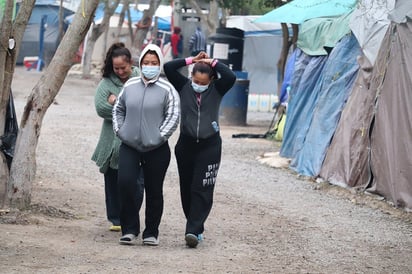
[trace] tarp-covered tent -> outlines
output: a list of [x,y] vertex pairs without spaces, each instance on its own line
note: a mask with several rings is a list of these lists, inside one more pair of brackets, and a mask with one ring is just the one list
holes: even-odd
[[[320,173],[321,177],[327,180],[331,183],[343,187],[348,187],[365,188],[368,184],[370,179],[369,154],[369,133],[372,120],[375,103],[376,89],[380,82],[380,75],[378,75],[376,70],[372,78],[372,66],[366,57],[363,54],[359,59],[360,68],[350,97],[342,113],[340,121],[328,151]],[[381,52],[378,56],[377,66],[380,66],[378,61],[384,61],[385,52]],[[369,85],[372,85],[370,90]]]
[[[23,37],[17,61],[18,64],[22,64],[25,56],[37,56],[39,55],[41,19],[43,15],[47,15],[47,24],[44,35],[44,54],[43,61],[48,64],[55,52],[59,44],[59,6],[54,4],[48,4],[47,1],[40,1],[35,4]],[[63,18],[73,14],[73,11],[63,8]],[[64,31],[68,25],[64,23]]]
[[377,0],[363,0],[354,11],[349,24],[352,31],[358,40],[363,52],[373,66],[383,38],[389,25],[390,21],[387,17],[389,11],[393,10],[395,4],[395,0],[375,1]]
[[259,16],[231,16],[227,18],[227,28],[234,27],[244,30],[243,72],[244,71],[248,72],[248,79],[250,80],[249,89],[249,94],[277,94],[277,61],[279,57],[282,45],[281,27],[279,23],[263,24],[256,24],[252,22]]
[[301,130],[303,142],[297,153],[291,163],[291,168],[300,174],[308,176],[315,176],[319,174],[326,152],[337,126],[343,108],[349,95],[358,71],[357,57],[360,52],[359,44],[354,36],[350,34],[344,37],[333,49],[326,61],[323,69],[319,78],[312,78],[308,81],[317,81],[316,87],[312,92],[317,94],[312,113],[305,113],[307,117],[311,117],[303,124],[295,124],[294,127],[307,129],[307,131]]
[[[371,135],[371,165],[373,177],[373,181],[371,191],[379,194],[391,201],[397,206],[412,208],[412,91],[412,22],[408,22],[401,24],[391,24],[386,35],[390,41],[385,49],[387,53],[386,57],[387,61],[384,67],[380,67],[382,75],[382,84],[377,91],[377,100],[376,111],[373,129]],[[409,5],[409,12],[412,8],[412,5]]]
[[302,54],[296,57],[295,66],[289,97],[289,102],[287,112],[287,117],[284,132],[283,140],[280,152],[280,156],[288,158],[294,158],[301,149],[308,129],[319,94],[318,87],[321,83],[317,81],[320,77],[327,59],[327,56],[317,56],[311,57],[302,52]]
[[[281,157],[292,158],[300,157],[302,163],[302,155],[298,155],[304,148],[305,143],[310,144],[311,140],[307,139],[307,135],[312,125],[312,121],[317,124],[316,130],[312,134],[318,131],[320,136],[310,136],[313,138],[326,137],[316,142],[325,142],[329,144],[339,118],[332,115],[339,115],[348,93],[349,86],[345,86],[346,78],[342,78],[345,72],[351,74],[350,70],[356,67],[356,56],[350,55],[346,56],[351,49],[347,50],[347,45],[337,42],[350,32],[348,25],[348,13],[338,17],[312,19],[303,23],[301,27],[303,34],[299,34],[297,51],[303,51],[295,57],[295,69],[290,87],[289,101],[283,141],[280,153]],[[325,49],[335,47],[337,43],[341,45],[339,51],[345,50],[345,54],[340,54],[335,51],[331,56],[329,71],[324,71],[324,67],[329,58]],[[333,95],[327,103],[332,105],[328,112],[317,104],[321,95],[323,101],[327,99],[328,92]],[[326,153],[327,144],[317,156],[316,161],[321,164]],[[324,119],[323,115],[330,118],[327,122],[319,124],[312,119],[316,113],[316,119]],[[352,43],[350,47],[356,47],[354,43],[354,37],[348,36]],[[296,161],[293,168],[301,170]],[[346,22],[346,27],[340,25]],[[330,86],[324,81],[329,81]],[[310,53],[316,53],[313,57]],[[324,78],[327,74],[329,78]]]
[[348,13],[355,7],[357,0],[330,0],[326,1],[312,0],[295,0],[288,3],[267,13],[261,17],[254,21],[257,23],[278,22],[300,24],[310,19],[324,17],[330,17],[337,16]]
[[[412,2],[407,0],[397,0],[393,11],[389,10],[387,5],[381,5],[381,9],[376,8],[368,11],[373,13],[377,11],[378,15],[370,14],[355,18],[352,25],[362,25],[370,27],[361,31],[368,34],[362,37],[374,37],[376,45],[364,43],[363,53],[359,59],[360,68],[354,89],[344,110],[321,170],[320,176],[334,184],[346,187],[354,187],[381,195],[399,207],[412,208],[412,112],[410,108],[412,104],[412,37]],[[394,20],[383,28],[372,26],[381,24],[382,17],[386,23],[387,18]],[[359,9],[371,2],[364,0]],[[360,20],[366,20],[369,24],[364,24]]]

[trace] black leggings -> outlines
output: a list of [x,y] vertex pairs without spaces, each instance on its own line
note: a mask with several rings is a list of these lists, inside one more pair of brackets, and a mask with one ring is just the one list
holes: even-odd
[[163,211],[163,184],[166,172],[170,162],[170,149],[167,141],[165,144],[151,151],[142,153],[122,143],[120,147],[119,158],[119,164],[118,179],[120,199],[120,221],[123,235],[128,234],[138,235],[140,231],[139,213],[141,204],[134,193],[139,192],[135,189],[141,187],[137,183],[140,168],[143,168],[144,178],[144,185],[146,196],[145,227],[143,234],[143,238],[149,237],[153,236],[157,238],[159,233],[158,229]]
[[180,134],[175,150],[180,180],[180,187],[182,207],[187,220],[186,229],[186,233],[191,233],[197,235],[203,233],[204,229],[204,224],[211,210],[213,202],[213,195],[216,179],[220,164],[221,156],[221,138],[219,133],[209,138],[198,141],[192,138]]

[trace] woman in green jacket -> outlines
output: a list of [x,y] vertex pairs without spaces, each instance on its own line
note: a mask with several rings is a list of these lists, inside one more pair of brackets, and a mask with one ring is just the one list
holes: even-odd
[[[95,96],[95,107],[98,115],[103,119],[103,123],[98,143],[92,158],[96,163],[99,168],[100,172],[104,174],[105,186],[105,195],[107,218],[112,224],[110,231],[120,231],[120,204],[117,181],[118,167],[119,149],[121,142],[116,136],[113,131],[112,120],[112,110],[118,96],[123,87],[124,83],[130,78],[139,76],[138,68],[132,65],[132,58],[130,52],[123,43],[115,43],[108,50],[102,70],[102,79],[97,88]],[[140,198],[141,202],[143,198],[143,193],[136,193]],[[143,184],[143,179],[141,175],[138,183]]]

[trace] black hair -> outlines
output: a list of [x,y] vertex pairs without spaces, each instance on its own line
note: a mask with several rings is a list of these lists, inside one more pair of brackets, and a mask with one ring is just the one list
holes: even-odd
[[205,73],[209,75],[209,78],[210,80],[215,79],[217,78],[217,74],[215,70],[209,64],[200,62],[195,64],[192,71],[192,75],[193,75],[198,72],[201,73]]
[[131,63],[132,57],[130,51],[126,48],[124,43],[120,42],[112,44],[112,45],[107,52],[106,55],[103,68],[102,69],[102,76],[105,78],[109,77],[113,72],[114,74],[113,67],[113,58],[119,57],[120,56],[124,56],[127,62]]
[[[144,57],[148,54],[155,55],[157,58],[160,64],[160,58],[155,50],[148,50],[141,59],[141,61],[142,61]],[[141,64],[138,65],[141,67]]]

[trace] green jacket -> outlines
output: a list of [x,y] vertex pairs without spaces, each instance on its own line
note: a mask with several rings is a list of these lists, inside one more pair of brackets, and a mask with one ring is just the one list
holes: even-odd
[[[113,107],[107,100],[111,93],[118,96],[122,89],[124,84],[114,73],[108,78],[103,78],[98,85],[95,96],[95,106],[97,114],[103,119],[103,123],[98,143],[91,159],[96,163],[101,173],[105,173],[109,167],[113,169],[118,169],[119,149],[121,142],[114,133],[112,123],[112,111]],[[132,67],[132,74],[129,78],[139,76],[139,72],[137,67]]]

